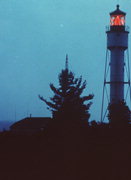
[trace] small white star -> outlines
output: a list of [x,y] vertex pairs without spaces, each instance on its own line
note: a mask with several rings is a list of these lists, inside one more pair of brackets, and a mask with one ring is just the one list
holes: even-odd
[[62,24],[60,24],[60,27],[63,28],[65,26]]

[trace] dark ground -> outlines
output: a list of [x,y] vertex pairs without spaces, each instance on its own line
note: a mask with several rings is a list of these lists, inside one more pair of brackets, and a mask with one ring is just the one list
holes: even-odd
[[63,130],[59,131],[55,131],[52,133],[38,133],[34,135],[30,136],[26,135],[16,135],[9,132],[4,132],[0,134],[0,180],[38,180],[42,179],[49,180],[103,180],[126,180],[131,179],[131,127],[123,129],[97,128],[80,129],[74,130],[69,130],[65,132]]

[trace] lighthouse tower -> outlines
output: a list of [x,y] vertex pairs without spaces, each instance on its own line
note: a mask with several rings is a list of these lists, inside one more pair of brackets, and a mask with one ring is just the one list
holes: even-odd
[[[127,62],[125,61],[126,57],[126,53],[128,49],[128,36],[129,32],[127,26],[125,26],[125,19],[126,13],[122,11],[119,9],[119,5],[117,5],[116,10],[110,13],[110,27],[109,25],[106,32],[107,36],[107,52],[105,70],[104,83],[103,92],[102,113],[101,120],[103,120],[103,114],[104,98],[104,94],[106,86],[107,85],[109,85],[109,104],[117,104],[122,101],[126,101],[125,98],[124,88],[126,84],[130,87],[130,77],[129,62]],[[125,80],[125,71],[127,68],[128,78],[129,79]],[[107,79],[108,69],[109,71],[109,76]],[[126,60],[129,61],[129,60],[130,59]]]
[[110,103],[117,103],[124,100],[124,84],[127,82],[124,82],[124,68],[125,64],[124,57],[125,51],[128,47],[128,33],[130,33],[126,30],[125,23],[125,15],[127,14],[121,11],[120,12],[119,5],[117,5],[117,9],[114,12],[110,13],[110,28],[108,32],[107,30],[107,46],[108,50],[110,50],[110,91]]

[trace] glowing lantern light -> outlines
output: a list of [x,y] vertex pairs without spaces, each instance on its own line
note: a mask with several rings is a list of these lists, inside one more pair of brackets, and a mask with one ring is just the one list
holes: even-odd
[[110,23],[111,26],[124,26],[125,24],[125,16],[121,15],[114,15],[116,16],[111,16]]
[[111,13],[110,14],[110,25],[113,26],[125,26],[125,17],[126,13],[125,13],[119,9],[119,5],[117,5],[117,9]]

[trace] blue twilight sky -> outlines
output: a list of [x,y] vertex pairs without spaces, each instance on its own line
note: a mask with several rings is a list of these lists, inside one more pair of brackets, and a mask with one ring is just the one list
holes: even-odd
[[[85,90],[85,94],[93,93],[95,95],[91,109],[91,120],[100,120],[100,116],[104,70],[106,46],[106,41],[105,26],[109,24],[109,12],[115,10],[116,4],[119,2],[116,0],[69,0],[1,0],[0,3],[0,78],[0,121],[7,120],[16,121],[32,114],[32,116],[51,116],[50,112],[46,109],[46,105],[37,98],[39,93],[48,99],[52,94],[49,87],[50,82],[57,84],[57,78],[58,74],[64,66],[66,53],[69,53],[69,68],[75,73],[76,77],[82,75],[87,81],[87,89]],[[123,1],[119,1],[121,9],[127,13],[127,23],[131,28],[131,0],[127,0]],[[130,54],[131,54],[131,50],[129,49]]]

